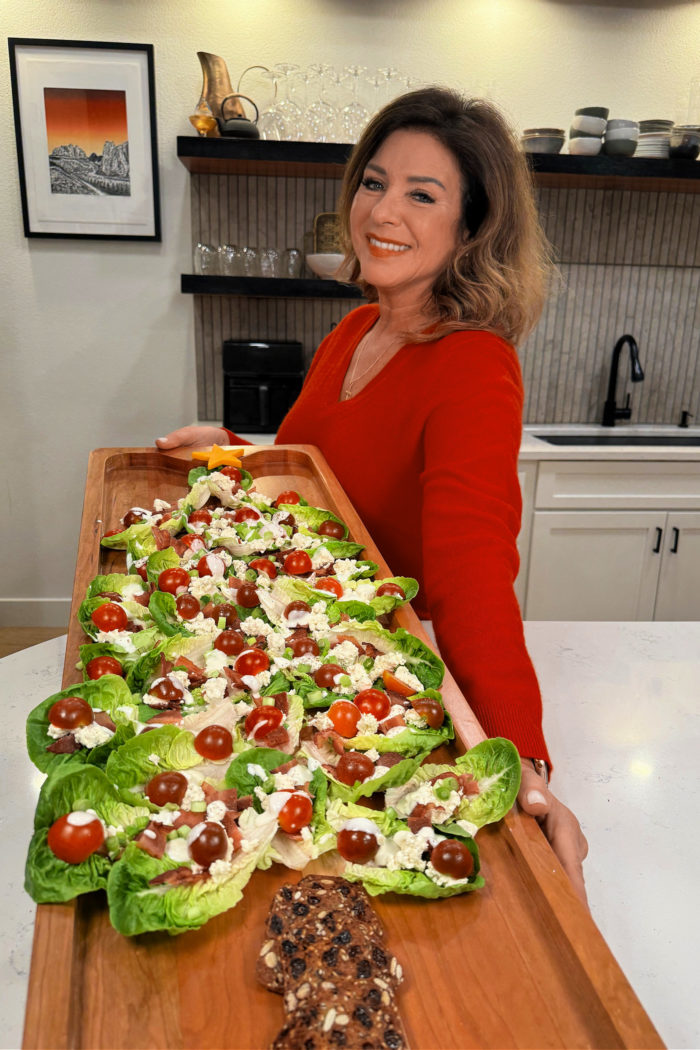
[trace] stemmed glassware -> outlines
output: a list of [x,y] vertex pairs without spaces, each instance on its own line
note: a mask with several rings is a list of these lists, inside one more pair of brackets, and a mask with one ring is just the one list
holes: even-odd
[[370,116],[369,110],[360,100],[359,94],[362,78],[367,71],[365,67],[357,66],[348,66],[345,70],[346,78],[349,83],[351,92],[351,101],[343,107],[340,113],[340,128],[344,135],[344,140],[350,143],[356,142]]
[[308,105],[305,116],[307,130],[312,141],[319,142],[331,142],[337,140],[337,125],[338,115],[337,110],[329,99],[329,94],[332,90],[336,79],[333,67],[327,64],[317,64],[309,67],[309,71],[314,81],[318,83],[318,94],[314,101]]
[[304,112],[294,99],[294,75],[300,73],[300,66],[289,63],[278,63],[273,67],[278,76],[276,109],[281,118],[285,131],[284,138],[288,140],[299,140],[304,138]]
[[260,115],[258,122],[258,127],[262,139],[281,141],[287,137],[283,117],[278,108],[277,99],[279,81],[282,75],[277,69],[266,70],[261,74],[263,78],[271,82],[272,97],[268,106]]

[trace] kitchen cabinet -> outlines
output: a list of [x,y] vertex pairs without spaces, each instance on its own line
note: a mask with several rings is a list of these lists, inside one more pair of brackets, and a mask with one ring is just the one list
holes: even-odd
[[623,460],[614,462],[540,462],[535,492],[526,576],[525,616],[529,620],[700,620],[700,462],[632,462]]
[[520,568],[514,586],[516,596],[522,612],[524,609],[527,584],[528,560],[531,538],[531,527],[534,508],[534,499],[537,474],[537,464],[533,462],[518,461],[518,478],[520,485],[522,497],[522,508],[521,527],[517,540],[517,547],[520,560]]

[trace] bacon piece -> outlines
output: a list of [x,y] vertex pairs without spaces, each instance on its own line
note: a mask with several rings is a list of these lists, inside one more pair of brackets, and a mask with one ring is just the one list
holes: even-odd
[[155,542],[157,550],[162,550],[172,545],[172,538],[170,533],[155,526],[151,526],[151,531]]
[[403,760],[406,756],[399,753],[387,751],[389,752],[381,752],[376,764],[384,767],[391,768],[399,762]]
[[123,629],[128,632],[133,633],[138,633],[144,629],[143,625],[139,624],[136,624],[132,622],[128,622],[126,626]]
[[240,830],[236,821],[237,815],[231,811],[227,811],[223,818],[222,823],[227,834],[233,845],[234,851],[239,848],[243,838],[242,832]]
[[98,724],[114,732],[116,731],[116,725],[106,711],[96,711],[94,714],[94,721]]
[[135,844],[151,856],[155,858],[160,859],[164,854],[167,841],[167,832],[165,828],[162,824],[151,821],[147,826],[134,840]]
[[313,737],[313,741],[316,746],[321,747],[329,741],[333,749],[339,755],[345,754],[345,742],[343,737],[336,731],[332,729],[318,730]]
[[364,648],[363,644],[351,636],[346,634],[339,634],[336,639],[331,642],[330,648],[333,648],[347,641],[352,643],[355,646],[359,653],[364,654]]
[[289,709],[289,703],[286,691],[275,694],[271,694],[274,700],[274,706],[286,715]]
[[82,748],[72,733],[67,733],[54,741],[54,742],[46,747],[47,751],[58,754],[71,754]]
[[112,603],[121,603],[123,600],[121,595],[115,592],[100,592],[97,596],[109,599]]
[[272,770],[273,773],[279,773],[283,774],[287,772],[297,764],[296,759],[291,759],[287,762],[286,762]]
[[272,730],[264,736],[264,746],[283,750],[290,745],[289,732],[281,726]]
[[187,864],[179,867],[168,870],[156,876],[149,880],[149,885],[187,885],[202,881],[209,877],[208,871],[194,872]]
[[372,643],[366,642],[363,646],[364,654],[374,659],[380,654],[380,650],[375,647]]
[[313,727],[305,725],[301,728],[299,736],[300,742],[308,741],[314,739],[315,733]]
[[384,733],[393,728],[406,725],[405,718],[401,715],[393,715],[379,723],[379,730]]
[[426,804],[417,804],[407,819],[407,823],[412,833],[416,834],[421,828],[431,826],[432,822],[432,815],[437,807],[431,803]]
[[238,798],[237,802],[237,806],[238,812],[242,812],[243,810],[251,807],[253,802],[253,795],[246,795]]
[[198,824],[206,820],[206,814],[202,812],[195,812],[187,810],[181,810],[174,819],[172,826],[177,829],[182,826],[194,827]]
[[182,722],[183,716],[180,710],[170,709],[161,712],[148,719],[147,724],[151,723],[166,724],[178,724]]
[[184,668],[187,672],[190,686],[195,687],[202,685],[207,681],[207,677],[206,672],[184,656],[180,656],[170,667]]
[[227,688],[226,695],[228,696],[234,690],[240,691],[246,688],[241,675],[232,668],[228,667],[223,667],[223,673],[227,680]]
[[459,788],[461,793],[466,796],[479,794],[479,789],[478,782],[474,776],[469,772],[465,772],[458,775]]
[[202,789],[204,793],[207,804],[216,801],[223,801],[228,810],[237,811],[237,803],[238,793],[236,788],[218,790],[206,781],[202,781]]
[[408,697],[391,690],[387,689],[386,692],[392,706],[396,705],[400,705],[406,709],[408,709],[412,706]]

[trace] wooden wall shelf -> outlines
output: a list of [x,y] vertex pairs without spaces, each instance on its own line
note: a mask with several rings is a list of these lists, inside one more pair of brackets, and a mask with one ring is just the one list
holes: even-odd
[[[345,164],[353,145],[332,143],[281,142],[227,138],[213,139],[181,135],[177,139],[177,155],[184,166],[193,174],[250,174],[272,176],[342,178]],[[700,161],[648,158],[622,158],[605,156],[585,157],[556,154],[528,154],[537,184],[544,187],[615,189],[693,193],[700,192]]]
[[362,299],[362,294],[356,286],[325,279],[290,279],[181,274],[181,292],[186,293],[204,295],[227,295],[270,298],[351,299]]

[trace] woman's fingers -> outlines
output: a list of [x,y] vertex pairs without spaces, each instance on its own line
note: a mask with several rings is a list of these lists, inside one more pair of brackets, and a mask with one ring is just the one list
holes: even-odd
[[573,888],[583,903],[587,905],[587,901],[582,864],[588,852],[588,844],[576,817],[549,789],[535,771],[525,764],[518,799],[521,809],[536,818],[540,824],[550,844],[571,882]]
[[163,437],[156,438],[155,443],[157,447],[163,450],[170,450],[180,447],[217,444],[227,444],[229,439],[226,431],[222,428],[211,426],[186,426],[171,432]]

